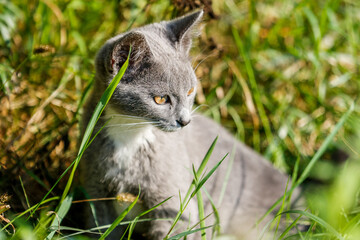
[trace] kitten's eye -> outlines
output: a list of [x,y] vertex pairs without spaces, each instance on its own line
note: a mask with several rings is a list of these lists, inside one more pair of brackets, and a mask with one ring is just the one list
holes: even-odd
[[154,99],[155,102],[160,105],[167,103],[169,101],[169,97],[166,95],[164,96],[155,96]]
[[187,96],[188,96],[194,91],[194,87],[193,87],[188,91]]

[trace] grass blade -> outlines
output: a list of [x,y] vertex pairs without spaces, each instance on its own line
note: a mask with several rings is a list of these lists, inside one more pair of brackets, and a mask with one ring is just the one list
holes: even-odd
[[106,89],[97,105],[85,131],[84,136],[80,145],[78,156],[80,156],[75,160],[75,164],[73,168],[66,186],[62,196],[61,201],[65,198],[71,186],[75,172],[80,161],[81,157],[85,150],[91,136],[94,128],[97,122],[116,88],[124,74],[128,66],[131,49],[130,49],[128,58],[127,59],[119,71]]
[[30,214],[29,219],[33,214],[38,208],[45,200],[47,197],[52,191],[60,181],[66,174],[71,168],[74,165],[75,161],[73,161],[69,166],[61,175],[57,180],[53,186],[51,188],[45,195],[41,201],[33,208],[31,213]]
[[176,235],[172,237],[168,238],[168,240],[177,240],[188,235],[195,233],[199,231],[202,231],[212,227],[214,226],[208,226],[206,227],[197,229],[184,232]]
[[202,240],[206,240],[205,223],[205,221],[203,219],[205,218],[204,207],[203,199],[202,194],[200,189],[196,194],[197,198],[198,207],[199,213],[199,219],[203,220],[201,221],[200,222],[200,228],[202,228],[201,233],[201,238]]
[[114,230],[130,211],[135,205],[137,202],[140,195],[140,185],[139,188],[139,192],[135,200],[121,213],[111,225],[99,239],[99,240],[103,240],[104,239]]
[[271,143],[273,139],[273,136],[271,131],[270,124],[268,119],[263,105],[261,101],[261,95],[258,88],[255,77],[254,71],[251,64],[250,58],[244,47],[237,29],[236,30],[233,26],[232,30],[233,36],[237,47],[239,52],[242,56],[245,62],[245,65],[246,69],[249,79],[251,88],[254,93],[254,100],[262,122],[264,127],[265,132],[268,142]]
[[19,176],[19,178],[21,185],[24,195],[26,202],[28,208],[30,208],[30,206],[27,194],[26,195],[26,190],[25,190],[21,176]]
[[216,236],[216,234],[220,234],[221,230],[220,221],[220,216],[216,206],[212,198],[204,186],[203,190],[205,193],[212,207],[215,219],[214,229],[213,230],[212,237]]
[[205,220],[201,220],[205,218],[204,208],[203,199],[202,195],[201,190],[202,187],[205,183],[220,165],[228,155],[229,154],[226,154],[221,161],[216,164],[209,172],[205,177],[201,179],[199,183],[196,182],[195,185],[196,187],[194,191],[191,196],[191,199],[196,193],[197,198],[199,214],[199,219],[201,219],[200,224],[201,231],[201,238],[202,240],[206,240],[205,224]]
[[297,186],[301,184],[307,177],[310,173],[311,170],[315,164],[320,158],[324,153],[334,138],[337,133],[342,127],[350,115],[354,110],[355,106],[353,101],[348,111],[343,115],[339,121],[335,126],[333,130],[330,134],[325,140],[319,149],[315,154],[303,172],[300,176],[296,183]]
[[194,179],[190,186],[184,199],[183,202],[180,203],[181,208],[174,220],[165,238],[165,239],[169,239],[168,238],[176,224],[179,220],[191,198],[196,194],[196,191],[194,191],[190,198],[191,192],[195,186],[195,179],[196,179],[201,176],[202,173],[212,153],[218,139],[218,137],[216,137],[212,143],[210,147],[204,157],[198,169],[198,171],[194,175]]
[[168,197],[168,198],[164,200],[158,204],[147,210],[143,212],[139,215],[139,217],[143,216],[152,211],[166,202],[172,198],[173,197]]
[[[107,229],[112,225],[110,224],[106,225],[103,225],[101,226],[88,229],[84,229],[74,228],[65,226],[61,226],[57,229],[62,230],[71,231],[75,231],[75,233],[69,234],[58,239],[68,239],[73,236],[80,235],[86,233],[97,235],[101,234],[101,231],[99,234],[99,230]],[[160,219],[140,219],[136,222],[141,222],[158,221],[162,220],[164,221],[168,221],[172,219],[162,219],[158,218]],[[128,225],[128,226],[133,222],[131,221],[123,221],[118,224],[122,226]]]
[[100,101],[96,107],[87,127],[80,146],[78,155],[76,158],[57,180],[53,186],[45,195],[42,200],[34,209],[30,215],[31,216],[52,191],[58,183],[68,171],[73,167],[71,172],[67,183],[62,195],[58,209],[60,209],[62,204],[68,193],[72,184],[75,172],[82,156],[86,148],[87,143],[88,143],[91,136],[94,128],[101,114],[105,108],[112,95],[124,74],[128,66],[131,49],[130,48],[129,54],[127,59],[117,74],[106,89],[101,98]]
[[[196,176],[194,177],[198,178],[200,177],[206,166],[214,149],[218,139],[218,137],[216,137],[212,143],[210,147],[204,157],[197,171],[196,172]],[[195,186],[195,182],[193,182],[188,191],[184,199],[186,202],[186,200],[189,196],[192,190]]]
[[296,226],[296,223],[300,220],[301,216],[301,215],[299,216],[285,229],[281,234],[278,239],[283,239],[286,235],[292,228]]
[[218,202],[218,205],[221,206],[227,188],[227,184],[228,184],[232,169],[232,166],[235,158],[236,152],[236,141],[234,141],[233,147],[228,164],[225,176],[221,190],[220,195]]
[[30,212],[32,215],[33,213],[32,211],[36,208],[37,210],[38,206],[45,204],[49,202],[58,200],[60,198],[58,197],[53,197],[45,200],[44,200],[28,209],[24,211],[18,215],[3,227],[0,231],[0,232],[3,231],[12,224],[18,219],[25,215],[26,214]]
[[198,184],[197,184],[195,189],[191,195],[191,198],[198,192],[205,183],[211,176],[220,165],[225,159],[228,155],[227,153],[222,159],[222,160],[217,163],[209,172],[206,176],[204,176]]
[[[284,195],[288,196],[292,193],[294,189],[300,185],[307,177],[315,164],[319,159],[328,147],[337,133],[342,127],[351,114],[354,110],[355,106],[353,101],[348,111],[343,115],[339,121],[335,126],[333,130],[330,134],[325,140],[319,149],[310,161],[299,178],[289,191],[287,191]],[[257,223],[260,223],[265,217],[271,213],[282,200],[284,196],[281,196],[268,210],[258,221]]]
[[197,176],[199,177],[202,173],[205,168],[205,166],[206,166],[209,159],[213,151],[218,139],[218,137],[216,137],[212,143],[204,158],[199,167],[197,171]]
[[140,217],[145,215],[152,211],[163,204],[167,201],[173,197],[168,197],[168,198],[164,200],[158,204],[147,210],[139,214],[131,223],[129,229],[129,234],[128,236],[129,240],[132,234],[136,224],[139,220]]
[[56,231],[60,225],[63,219],[69,210],[72,203],[73,197],[73,192],[71,192],[64,200],[59,209],[57,212],[57,218],[54,218],[52,222],[50,227],[53,228],[46,238],[48,240],[52,239]]
[[299,210],[287,210],[289,211],[285,211],[282,213],[280,214],[286,214],[291,213],[303,215],[311,219],[317,223],[323,226],[324,227],[335,236],[336,236],[336,238],[341,240],[345,240],[340,233],[335,230],[332,226],[322,219],[315,215],[308,212],[303,211]]

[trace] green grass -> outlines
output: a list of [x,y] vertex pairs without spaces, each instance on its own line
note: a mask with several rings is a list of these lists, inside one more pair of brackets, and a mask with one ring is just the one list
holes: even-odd
[[[200,36],[194,43],[192,54],[200,84],[196,100],[197,105],[206,104],[202,111],[232,131],[244,142],[258,151],[281,169],[291,174],[295,185],[303,183],[309,208],[305,212],[293,211],[289,227],[279,234],[280,239],[360,239],[360,139],[360,107],[358,98],[360,90],[360,3],[356,0],[291,1],[287,0],[250,1],[214,0],[211,9],[205,8],[205,24]],[[190,10],[186,5],[187,1],[127,1],[61,1],[38,1],[0,0],[0,212],[5,220],[9,220],[11,224],[0,220],[0,239],[11,237],[15,239],[57,238],[66,227],[60,224],[56,217],[63,218],[72,202],[69,191],[79,158],[77,144],[79,133],[78,123],[82,113],[81,107],[92,84],[94,72],[94,58],[97,51],[107,39],[130,28],[174,17]],[[209,198],[205,189],[201,188],[203,181],[201,168],[194,171],[194,182],[188,196],[184,196],[181,207],[185,207],[188,197],[197,197],[200,210],[203,198]],[[308,231],[292,237],[290,229],[295,227],[293,223],[301,221],[300,215],[308,216],[311,226]],[[200,231],[207,227],[202,220],[198,225],[179,236],[171,236],[169,228],[168,239],[177,239],[194,231]],[[284,210],[278,214],[286,219],[290,213],[286,207],[286,197],[278,200]],[[213,20],[208,13],[212,9],[219,18]],[[278,218],[266,226],[276,228]],[[130,232],[139,219],[131,223]],[[344,153],[348,154],[348,160],[344,161]],[[181,7],[174,2],[186,4]],[[73,231],[80,234],[86,230]],[[8,200],[5,193],[12,195]],[[66,169],[72,169],[70,176]],[[17,231],[14,235],[12,224]],[[82,150],[88,145],[84,142]],[[204,234],[203,239],[211,237]],[[3,207],[10,204],[10,209]]]

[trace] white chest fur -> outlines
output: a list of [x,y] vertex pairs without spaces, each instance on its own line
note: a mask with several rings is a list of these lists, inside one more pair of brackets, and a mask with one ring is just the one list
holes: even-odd
[[153,133],[153,127],[151,123],[141,118],[121,115],[110,107],[105,110],[105,116],[109,121],[106,127],[106,133],[109,138],[111,138],[114,144],[114,156],[113,160],[118,168],[111,169],[106,173],[105,178],[111,178],[116,177],[118,170],[121,169],[128,168],[129,164],[131,164],[131,160],[138,150],[142,147],[147,147],[155,140],[155,136]]

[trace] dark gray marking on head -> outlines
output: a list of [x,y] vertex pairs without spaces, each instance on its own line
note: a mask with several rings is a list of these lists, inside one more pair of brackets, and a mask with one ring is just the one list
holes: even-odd
[[142,62],[147,58],[151,57],[151,51],[147,43],[144,35],[138,32],[131,32],[116,41],[113,46],[112,52],[110,56],[107,67],[109,73],[113,73],[113,72],[117,73],[126,60],[128,56],[131,47],[131,51],[129,61],[129,65],[134,68],[139,67]]

